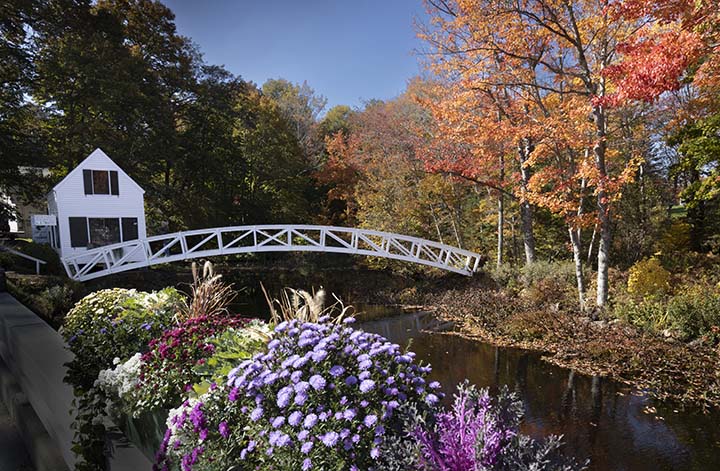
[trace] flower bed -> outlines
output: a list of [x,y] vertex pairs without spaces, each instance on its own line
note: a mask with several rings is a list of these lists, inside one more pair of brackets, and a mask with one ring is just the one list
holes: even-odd
[[[517,432],[522,410],[516,398],[506,393],[494,403],[486,392],[462,387],[451,410],[443,409],[439,383],[429,381],[430,366],[415,363],[413,352],[407,352],[378,335],[355,329],[351,318],[337,323],[321,317],[317,322],[290,320],[273,326],[259,321],[217,314],[185,317],[168,314],[182,304],[171,291],[157,294],[111,290],[79,302],[63,330],[73,351],[77,350],[74,368],[96,347],[103,354],[89,360],[93,369],[68,375],[88,412],[112,418],[147,455],[156,455],[158,470],[206,471],[249,470],[423,470],[452,471],[490,469],[546,469],[573,470],[581,467],[558,454],[559,441],[535,442]],[[81,469],[102,469],[102,449],[88,439],[78,449],[85,447]],[[84,435],[104,431],[96,419]]]

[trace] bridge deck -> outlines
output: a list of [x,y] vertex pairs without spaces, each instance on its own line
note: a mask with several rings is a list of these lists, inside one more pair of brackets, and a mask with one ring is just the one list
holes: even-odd
[[85,281],[115,273],[160,264],[196,258],[246,253],[268,252],[303,251],[341,253],[381,257],[421,264],[470,276],[479,268],[481,256],[474,252],[420,238],[378,231],[328,226],[302,225],[257,225],[214,228],[172,233],[95,248],[81,254],[63,258],[62,261],[69,276],[79,281]]

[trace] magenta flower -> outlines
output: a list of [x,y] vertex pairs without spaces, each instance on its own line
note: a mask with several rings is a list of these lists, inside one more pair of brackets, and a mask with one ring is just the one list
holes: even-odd
[[229,427],[227,421],[223,421],[219,424],[218,428],[220,435],[225,438],[228,438],[229,434]]

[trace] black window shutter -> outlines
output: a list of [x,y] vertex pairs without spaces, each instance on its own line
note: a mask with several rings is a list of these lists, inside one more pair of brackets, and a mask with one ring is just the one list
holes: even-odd
[[116,171],[110,171],[110,184],[111,194],[114,195],[119,195],[118,178],[118,172]]
[[92,187],[92,171],[90,170],[83,170],[84,190],[85,195],[93,194]]
[[83,217],[70,217],[69,222],[71,241],[71,247],[87,247],[88,243],[88,233],[87,218]]
[[122,218],[122,238],[123,242],[138,239],[138,218]]

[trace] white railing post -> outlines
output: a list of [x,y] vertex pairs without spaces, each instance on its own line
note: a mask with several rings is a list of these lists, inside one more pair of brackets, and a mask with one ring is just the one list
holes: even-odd
[[177,235],[179,238],[182,254],[184,255],[188,252],[187,243],[185,236],[183,232],[179,232]]

